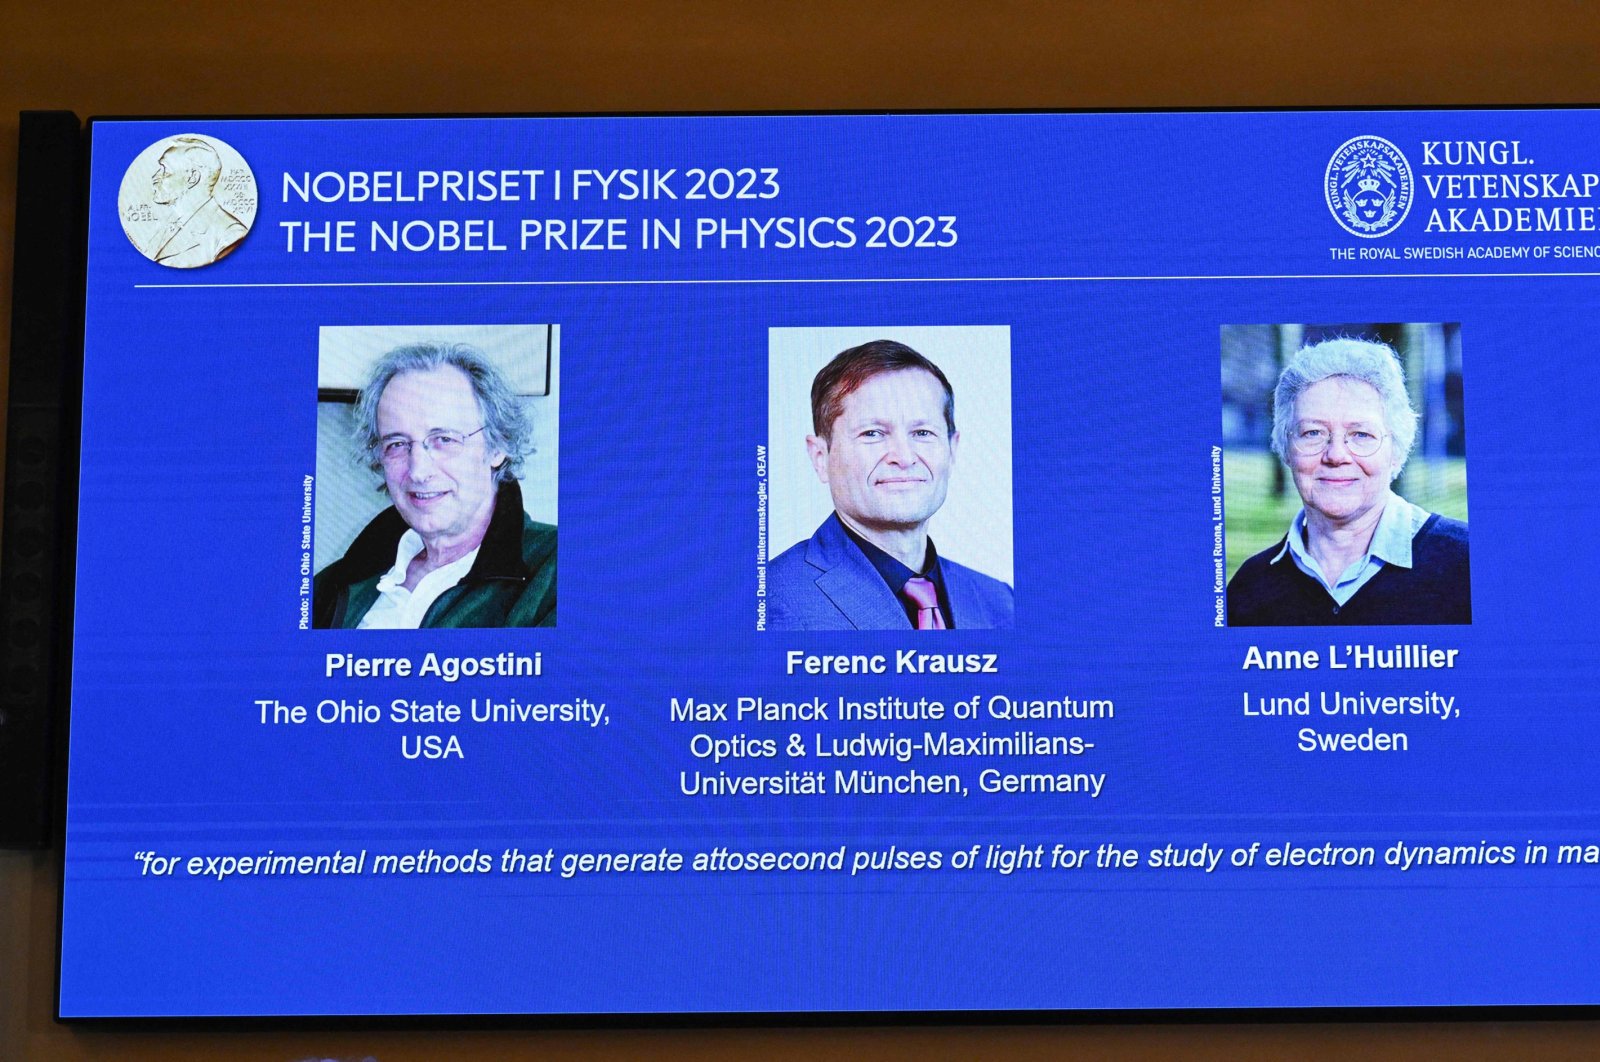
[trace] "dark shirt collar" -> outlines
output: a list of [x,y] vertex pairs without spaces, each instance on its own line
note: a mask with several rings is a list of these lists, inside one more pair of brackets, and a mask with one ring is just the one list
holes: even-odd
[[839,523],[847,535],[859,548],[906,610],[908,616],[914,627],[917,609],[904,594],[905,582],[919,575],[929,580],[935,585],[939,604],[947,626],[953,629],[955,624],[937,552],[931,537],[927,541],[927,549],[922,572],[917,572],[860,535],[840,518]]
[[[471,570],[461,580],[464,585],[493,579],[525,579],[527,575],[521,556],[523,521],[522,498],[518,481],[507,478],[497,488],[494,511]],[[337,562],[339,579],[347,584],[383,574],[394,565],[397,543],[408,527],[392,505],[371,522],[356,539],[344,557]]]

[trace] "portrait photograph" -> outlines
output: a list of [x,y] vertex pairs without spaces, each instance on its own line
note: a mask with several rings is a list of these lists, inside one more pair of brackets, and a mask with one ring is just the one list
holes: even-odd
[[322,326],[319,338],[312,614],[314,628],[371,629],[554,627],[556,622],[556,564],[559,362],[559,328],[554,325],[482,325],[474,326]]
[[770,630],[947,630],[1007,628],[1014,626],[1010,334],[1009,326],[859,326],[769,329],[768,503],[757,627]]
[[1227,626],[1462,624],[1471,623],[1464,392],[1460,326],[1454,323],[1344,323],[1319,325],[1227,325],[1221,329],[1226,617]]

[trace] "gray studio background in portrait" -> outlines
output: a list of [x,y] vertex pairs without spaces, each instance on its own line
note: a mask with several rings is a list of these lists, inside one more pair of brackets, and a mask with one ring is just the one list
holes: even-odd
[[962,439],[946,502],[929,527],[940,554],[1007,583],[1015,584],[1013,540],[1010,326],[991,326],[893,326],[772,328],[769,333],[770,554],[774,556],[809,537],[834,509],[827,486],[819,481],[807,454],[805,439],[812,431],[810,390],[815,374],[839,352],[858,344],[886,338],[905,343],[938,365],[950,381],[954,395],[956,424]]

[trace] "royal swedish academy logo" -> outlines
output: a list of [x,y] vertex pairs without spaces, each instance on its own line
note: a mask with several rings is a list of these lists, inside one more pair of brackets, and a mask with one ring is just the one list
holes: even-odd
[[1335,218],[1346,231],[1363,238],[1373,238],[1385,235],[1397,228],[1409,213],[1414,195],[1414,177],[1409,163],[1401,151],[1389,141],[1375,136],[1357,136],[1342,144],[1329,160],[1324,185],[1327,203]]

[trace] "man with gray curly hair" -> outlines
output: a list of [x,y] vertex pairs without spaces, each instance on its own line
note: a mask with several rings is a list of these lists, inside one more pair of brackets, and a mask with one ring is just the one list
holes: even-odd
[[469,345],[426,342],[396,348],[378,360],[356,403],[357,445],[393,503],[358,535],[345,556],[317,574],[313,589],[316,628],[406,629],[440,627],[555,626],[556,609],[556,528],[533,521],[525,512],[516,473],[530,445],[531,428],[520,401],[497,369]]
[[1464,624],[1471,622],[1467,525],[1412,505],[1392,490],[1415,442],[1418,418],[1410,403],[1397,355],[1382,343],[1341,337],[1301,348],[1282,372],[1275,390],[1272,448],[1290,473],[1303,503],[1283,541],[1245,561],[1228,585],[1228,625]]

